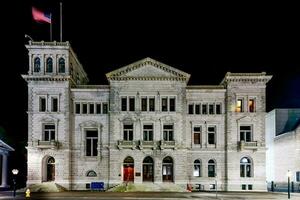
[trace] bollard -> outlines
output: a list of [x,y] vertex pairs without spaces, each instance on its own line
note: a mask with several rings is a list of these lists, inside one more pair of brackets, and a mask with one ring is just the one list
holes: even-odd
[[25,193],[26,193],[26,197],[25,195],[26,198],[30,198],[30,189],[28,188]]

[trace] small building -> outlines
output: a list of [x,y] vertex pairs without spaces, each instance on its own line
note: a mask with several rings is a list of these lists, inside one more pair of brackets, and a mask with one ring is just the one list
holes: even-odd
[[7,180],[8,170],[8,156],[10,151],[14,151],[14,149],[5,143],[0,139],[0,190],[6,188],[8,188]]
[[270,189],[278,190],[279,188],[283,189],[287,187],[288,177],[288,172],[289,170],[291,175],[290,179],[295,190],[299,190],[300,178],[300,125],[300,109],[274,109],[266,115],[266,145],[267,149],[266,156],[266,174]]

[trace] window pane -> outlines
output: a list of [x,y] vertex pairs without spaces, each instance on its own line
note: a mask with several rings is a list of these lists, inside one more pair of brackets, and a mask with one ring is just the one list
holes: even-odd
[[129,111],[135,111],[135,98],[130,98],[129,101]]
[[251,167],[248,163],[246,166],[247,177],[251,177]]
[[91,143],[91,139],[86,139],[86,156],[91,156],[91,148],[92,144]]
[[149,111],[155,111],[155,99],[154,98],[150,98],[149,101]]
[[194,144],[200,144],[200,133],[194,133]]
[[40,72],[40,58],[36,57],[34,60],[34,72]]
[[96,105],[96,112],[97,114],[101,114],[101,105],[102,104],[98,103]]
[[200,105],[198,104],[196,105],[195,106],[195,114],[200,114]]
[[218,104],[216,106],[216,114],[221,114],[221,106],[222,105]]
[[208,143],[211,144],[215,144],[215,134],[213,133],[209,133],[208,136]]
[[87,114],[87,104],[85,103],[83,104],[82,105],[82,114]]
[[132,141],[133,139],[133,131],[131,129],[129,132],[129,140]]
[[58,110],[58,99],[56,98],[52,98],[52,112],[57,112]]
[[254,99],[250,99],[248,103],[249,108],[249,112],[254,112],[255,104],[255,103]]
[[175,98],[170,98],[170,109],[169,110],[171,111],[175,111]]
[[246,142],[251,142],[252,141],[251,136],[251,132],[246,132]]
[[92,131],[86,131],[86,137],[98,137],[98,131],[94,131],[96,130]]
[[51,130],[50,132],[51,138],[50,136],[50,140],[55,140],[55,130]]
[[126,97],[122,97],[121,102],[121,110],[123,111],[127,111],[127,98]]
[[46,110],[46,98],[42,97],[40,97],[40,101],[39,110],[41,112],[45,112]]
[[64,58],[60,58],[59,61],[59,73],[65,73],[65,62]]
[[200,165],[198,164],[196,165],[194,165],[194,171],[193,175],[197,177],[201,176],[200,175]]
[[93,154],[91,155],[96,156],[97,156],[97,149],[98,139],[93,139]]
[[194,105],[192,104],[190,104],[189,107],[189,111],[188,112],[189,114],[193,114]]
[[242,99],[238,99],[236,103],[236,112],[243,112],[243,100]]
[[47,58],[46,63],[46,72],[51,73],[52,73],[53,69],[53,63],[52,58]]
[[213,165],[208,165],[208,177],[215,177],[215,166]]
[[167,98],[162,98],[162,111],[167,111]]
[[209,114],[214,114],[214,106],[215,105],[211,104],[209,106]]
[[207,105],[206,104],[202,104],[202,114],[207,114]]
[[147,111],[147,98],[142,98],[141,103],[142,103],[141,107],[142,105],[142,111]]
[[103,103],[103,114],[107,114],[108,112],[108,104],[107,103]]
[[75,112],[76,114],[80,114],[80,103],[76,103],[75,106]]
[[245,169],[243,164],[241,164],[240,167],[240,177],[245,177],[245,170],[243,169]]

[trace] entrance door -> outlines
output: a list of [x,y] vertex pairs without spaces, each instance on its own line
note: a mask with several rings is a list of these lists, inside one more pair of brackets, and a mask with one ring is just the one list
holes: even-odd
[[163,181],[166,182],[173,182],[173,161],[171,157],[167,157],[163,159],[162,171]]
[[133,182],[134,180],[134,161],[132,157],[126,157],[123,164],[123,181],[126,182]]
[[154,168],[153,159],[149,156],[145,158],[143,162],[143,181],[148,181],[153,182],[154,180]]
[[50,157],[47,162],[47,181],[54,181],[55,179],[55,161],[53,157]]

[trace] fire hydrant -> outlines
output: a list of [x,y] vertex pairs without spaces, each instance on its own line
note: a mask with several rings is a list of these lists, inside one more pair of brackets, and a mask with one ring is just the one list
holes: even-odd
[[26,197],[25,195],[26,198],[30,197],[30,189],[28,188],[25,193],[26,193]]

